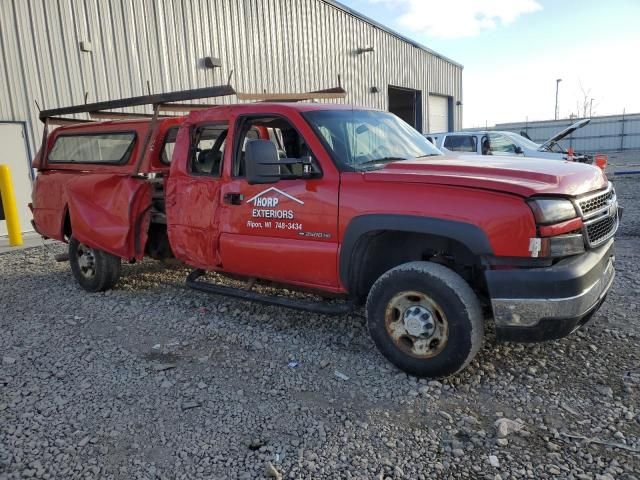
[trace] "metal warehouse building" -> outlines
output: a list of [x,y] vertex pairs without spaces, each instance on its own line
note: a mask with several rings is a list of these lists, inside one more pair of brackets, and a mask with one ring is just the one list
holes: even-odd
[[[345,102],[392,111],[421,131],[440,131],[460,128],[462,123],[462,66],[332,0],[1,0],[0,5],[0,140],[0,163],[7,163],[12,167],[19,205],[26,204],[30,194],[29,163],[40,141],[42,126],[38,120],[38,106],[43,109],[127,97],[223,84],[229,79],[237,92],[305,92],[338,86],[338,77],[347,93]],[[235,96],[215,100],[222,103],[237,102]],[[29,228],[27,212],[23,212],[23,228]],[[4,222],[0,222],[0,235],[6,234]]]

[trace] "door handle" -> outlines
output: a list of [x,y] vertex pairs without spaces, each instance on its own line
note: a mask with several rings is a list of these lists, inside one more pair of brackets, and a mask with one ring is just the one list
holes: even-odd
[[225,203],[231,205],[242,205],[243,195],[239,193],[234,193],[228,192],[230,193],[225,193],[223,198],[224,202]]

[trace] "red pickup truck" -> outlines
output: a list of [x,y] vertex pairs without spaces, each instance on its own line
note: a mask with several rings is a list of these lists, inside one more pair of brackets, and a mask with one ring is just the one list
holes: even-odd
[[[342,313],[366,304],[369,333],[384,356],[396,366],[412,375],[434,377],[457,373],[469,363],[482,345],[485,319],[494,322],[497,338],[512,341],[539,341],[563,337],[585,323],[601,305],[614,279],[613,239],[620,215],[614,190],[600,169],[577,163],[497,157],[483,162],[444,156],[420,134],[391,113],[341,105],[314,103],[252,103],[210,107],[182,117],[157,117],[127,120],[82,123],[58,128],[45,137],[35,162],[38,172],[32,203],[35,227],[41,235],[69,243],[69,259],[75,280],[90,293],[109,289],[118,282],[121,260],[132,262],[148,256],[158,259],[174,257],[195,269],[187,281],[193,287],[269,303],[325,313]],[[206,270],[239,278],[317,292],[329,300],[309,302],[201,281]],[[56,111],[46,111],[41,116],[47,123]]]

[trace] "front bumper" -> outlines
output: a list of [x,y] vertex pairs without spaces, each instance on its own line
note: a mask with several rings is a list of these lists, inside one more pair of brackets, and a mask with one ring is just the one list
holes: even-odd
[[565,259],[550,267],[530,269],[488,270],[485,275],[490,295],[498,339],[508,341],[533,342],[555,339],[566,336],[588,321],[599,308],[611,287],[615,276],[614,261],[614,243],[612,238],[604,245],[580,255]]

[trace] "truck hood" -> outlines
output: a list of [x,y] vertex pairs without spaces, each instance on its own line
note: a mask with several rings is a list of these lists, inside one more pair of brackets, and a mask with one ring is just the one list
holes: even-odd
[[554,145],[562,139],[571,134],[578,129],[583,127],[587,125],[590,121],[590,119],[583,119],[556,133],[550,138],[537,149],[541,151],[546,151],[551,149]]
[[393,162],[378,170],[368,171],[363,174],[366,181],[379,182],[418,183],[458,186],[472,188],[479,188],[515,194],[524,197],[540,194],[557,194],[571,196],[579,195],[606,187],[607,179],[601,170],[592,166],[573,162],[519,157],[492,157],[465,156],[457,157],[438,156],[419,159]]

